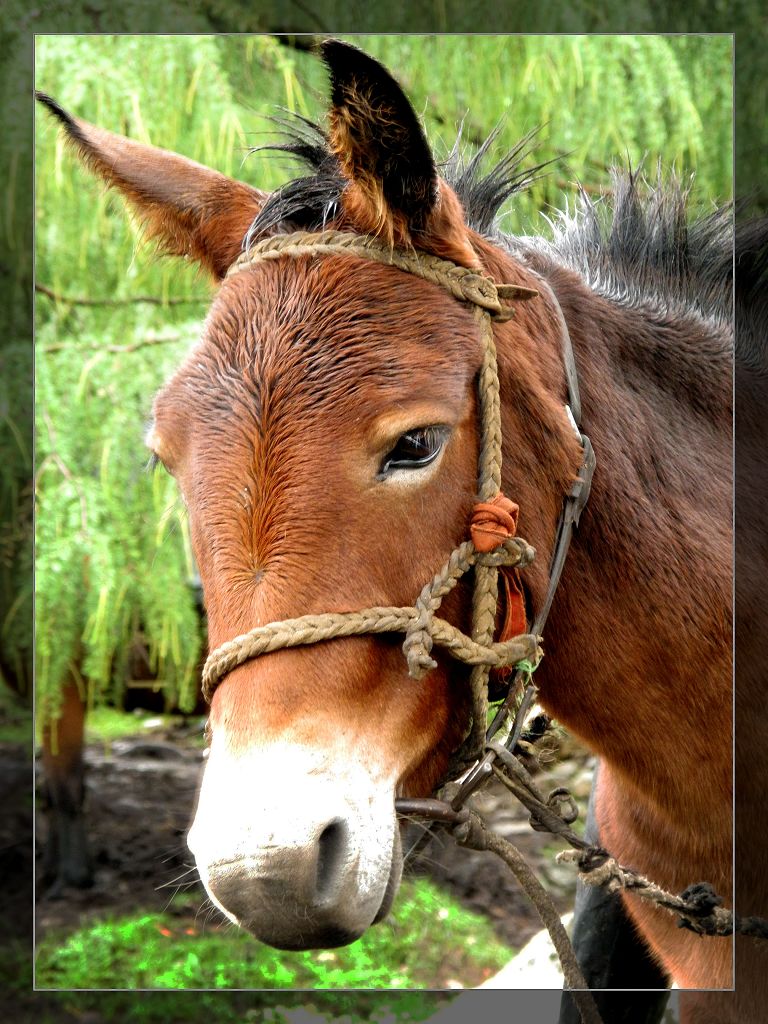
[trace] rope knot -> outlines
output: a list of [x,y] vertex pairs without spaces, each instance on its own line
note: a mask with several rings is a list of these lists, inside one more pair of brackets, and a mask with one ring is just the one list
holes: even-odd
[[704,882],[691,885],[680,894],[682,900],[689,904],[691,910],[704,916],[712,913],[714,909],[722,904],[723,900],[715,891],[711,883]]
[[487,830],[484,822],[476,813],[463,808],[468,811],[467,818],[455,825],[451,831],[454,839],[458,845],[481,851],[488,849]]
[[470,528],[470,534],[476,550],[482,553],[491,552],[508,538],[515,535],[519,510],[519,506],[499,492],[491,501],[478,503],[474,506]]
[[461,276],[460,288],[463,298],[490,312],[499,312],[501,308],[495,282],[481,274],[469,273]]

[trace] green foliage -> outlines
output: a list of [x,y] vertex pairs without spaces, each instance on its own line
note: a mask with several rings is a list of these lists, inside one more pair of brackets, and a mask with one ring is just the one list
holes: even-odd
[[240,930],[214,928],[199,931],[177,916],[149,914],[106,920],[86,927],[65,938],[47,935],[38,946],[36,965],[37,987],[96,988],[334,989],[355,988],[364,979],[365,988],[405,989],[429,987],[448,958],[456,977],[485,968],[495,971],[510,959],[514,951],[497,940],[487,920],[450,902],[433,883],[422,879],[404,881],[392,917],[349,946],[334,950],[288,953],[265,947]]
[[[240,176],[262,187],[272,188],[283,179],[273,162],[262,159],[243,160],[255,139],[254,130],[264,126],[246,105],[238,104],[223,72],[216,37],[62,37],[37,40],[36,86],[52,94],[65,108],[101,126],[182,154],[227,174]],[[204,301],[209,293],[192,268],[180,273],[178,261],[152,261],[147,252],[136,253],[140,233],[126,218],[122,201],[100,188],[67,147],[53,119],[39,107],[37,114],[37,278],[57,292],[76,291],[93,299],[149,294],[162,298],[197,297]],[[276,40],[258,36],[247,49],[254,61],[280,50]],[[107,316],[77,308],[83,322],[91,318],[114,332],[115,314],[111,308]],[[285,102],[282,83],[274,84],[267,106]],[[188,307],[180,311],[162,310],[164,322],[189,316]],[[127,326],[132,326],[133,310],[122,312]],[[65,204],[60,217],[49,215],[60,204]],[[76,333],[71,322],[66,333]]]
[[[652,173],[659,159],[684,171],[696,170],[699,196],[705,201],[730,199],[731,193],[732,118],[731,41],[723,36],[698,40],[645,36],[588,37],[548,36],[476,37],[455,41],[432,35],[421,40],[419,59],[413,60],[410,37],[358,37],[355,41],[396,71],[418,111],[423,111],[429,137],[441,141],[444,152],[454,143],[455,125],[464,119],[464,137],[477,144],[503,116],[495,156],[509,150],[524,133],[542,126],[535,142],[535,162],[557,158],[558,162],[526,195],[515,197],[509,204],[504,229],[515,233],[544,230],[538,213],[545,208],[562,208],[574,193],[576,180],[594,189],[608,185],[608,166],[630,160],[633,167],[643,160]],[[721,69],[716,82],[704,83],[715,67]]]
[[[185,516],[170,480],[144,474],[142,437],[154,392],[196,336],[211,288],[189,267],[139,251],[140,233],[126,216],[122,201],[100,188],[66,148],[51,117],[37,111],[37,183],[36,280],[61,298],[37,296],[37,666],[41,716],[56,717],[60,685],[70,672],[82,675],[91,703],[120,698],[130,639],[140,627],[169,700],[189,704],[201,640],[187,580],[192,569]],[[541,212],[573,198],[575,178],[596,189],[607,182],[607,164],[628,155],[635,166],[645,154],[651,171],[658,155],[683,171],[695,166],[701,201],[730,198],[731,136],[730,39],[654,37],[364,36],[353,39],[395,71],[420,114],[439,155],[448,153],[462,118],[466,143],[480,142],[504,114],[495,156],[512,146],[523,133],[543,124],[531,162],[569,154],[543,179],[509,204],[505,226],[514,232],[543,232]],[[36,84],[74,113],[104,127],[173,150],[269,190],[296,173],[282,159],[248,151],[275,136],[264,117],[281,105],[313,118],[322,117],[328,100],[325,73],[317,57],[264,36],[91,36],[39,36],[36,43]],[[1,474],[25,457],[11,430]],[[12,386],[0,399],[0,420],[15,398]],[[21,607],[5,609],[6,632]],[[66,301],[66,297],[108,302],[101,306]],[[136,296],[153,296],[162,306],[137,301]]]
[[[180,273],[176,261],[151,261],[145,253],[135,256],[138,236],[117,199],[98,189],[68,151],[49,118],[41,116],[37,184],[38,211],[37,279],[59,294],[128,302],[122,306],[74,306],[38,295],[36,392],[37,396],[37,708],[42,721],[58,716],[62,683],[71,672],[83,678],[90,705],[120,698],[130,641],[140,628],[149,649],[151,666],[166,689],[170,703],[191,707],[201,646],[200,626],[188,582],[193,572],[185,515],[172,482],[161,473],[148,476],[143,438],[153,395],[199,333],[199,323],[188,321],[190,309],[204,311],[208,288],[190,272]],[[37,82],[72,110],[145,141],[162,144],[233,175],[248,144],[238,109],[219,64],[215,39],[191,37],[181,39],[68,37],[39,41]],[[129,302],[136,293],[192,303],[163,307]],[[150,81],[153,95],[174,97],[168,108],[144,110]],[[264,38],[253,41],[254,58],[279,49],[276,41]],[[275,185],[280,175],[272,164],[264,171]],[[47,215],[61,203],[66,211],[61,217]],[[164,336],[152,327],[166,325]]]
[[106,695],[119,700],[131,640],[141,627],[148,643],[151,666],[180,707],[190,707],[194,700],[195,671],[200,651],[199,621],[188,582],[194,570],[186,541],[186,519],[172,482],[164,474],[149,475],[142,443],[148,400],[194,337],[195,327],[180,332],[182,340],[164,345],[161,358],[148,354],[149,348],[124,354],[106,352],[101,342],[84,335],[80,348],[53,349],[54,323],[40,327],[37,367],[38,510],[37,521],[37,704],[44,719],[56,717],[61,682],[71,670],[85,678],[89,704],[99,703]]

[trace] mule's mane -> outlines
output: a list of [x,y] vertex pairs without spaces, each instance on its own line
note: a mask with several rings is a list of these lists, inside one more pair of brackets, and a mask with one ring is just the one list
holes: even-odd
[[[345,183],[325,133],[315,122],[293,113],[290,118],[275,117],[270,120],[280,129],[285,141],[261,147],[257,150],[283,152],[297,159],[310,169],[311,174],[291,180],[274,192],[256,217],[244,241],[244,249],[257,238],[277,231],[314,230],[325,228],[339,213],[341,194]],[[551,161],[527,168],[522,166],[529,153],[529,145],[539,129],[529,132],[486,174],[481,173],[482,163],[499,134],[498,126],[489,135],[467,163],[465,157],[461,130],[447,159],[440,167],[443,176],[462,202],[469,227],[481,234],[496,236],[496,220],[502,204],[514,194],[527,188],[537,177],[538,172]]]
[[691,310],[719,321],[730,322],[732,313],[733,247],[733,204],[727,204],[699,218],[691,217],[691,185],[672,175],[663,180],[660,167],[654,184],[650,182],[636,169],[611,169],[611,189],[596,200],[581,189],[574,210],[558,214],[552,223],[554,235],[549,243],[524,238],[518,244],[531,244],[578,271],[594,290],[621,305],[651,307],[663,313],[674,311],[679,315]]
[[[499,135],[497,127],[467,161],[460,133],[440,172],[461,200],[469,228],[517,251],[529,250],[578,271],[592,288],[621,305],[653,304],[659,311],[683,314],[689,310],[720,321],[730,321],[733,255],[732,204],[726,205],[701,218],[691,218],[690,187],[674,176],[651,185],[637,170],[613,168],[611,189],[597,200],[581,190],[574,210],[555,216],[551,241],[533,237],[515,238],[504,235],[499,226],[500,209],[509,198],[530,186],[546,163],[524,168],[536,130],[527,134],[490,171],[482,172],[486,156]],[[284,152],[302,161],[312,173],[288,182],[270,196],[249,230],[244,245],[264,235],[282,231],[323,229],[338,215],[344,182],[323,130],[311,120],[296,115],[274,119],[285,141],[261,148]]]

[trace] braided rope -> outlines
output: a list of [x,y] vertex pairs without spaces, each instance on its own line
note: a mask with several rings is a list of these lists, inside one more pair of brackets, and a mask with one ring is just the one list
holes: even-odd
[[[375,633],[402,632],[406,633],[406,643],[420,625],[419,607],[398,607],[378,606],[360,611],[308,615],[259,626],[221,645],[207,658],[203,671],[202,681],[204,698],[210,702],[217,683],[234,668],[253,658],[282,648],[306,645],[330,639]],[[429,646],[436,644],[445,648],[458,660],[471,665],[485,664],[496,668],[539,656],[538,638],[530,634],[523,634],[506,642],[479,644],[445,621],[430,614],[428,626]],[[461,576],[472,567],[483,568],[505,565],[522,567],[532,560],[534,551],[523,539],[509,537],[500,548],[488,554],[477,553],[469,540],[453,551],[445,564],[422,593],[429,591],[438,595],[431,612],[436,611],[443,596],[451,590]]]
[[409,668],[409,675],[415,679],[420,679],[438,664],[430,657],[433,640],[434,613],[439,608],[443,598],[453,589],[460,578],[472,566],[471,555],[475,549],[471,541],[464,543],[452,552],[446,565],[423,589],[415,603],[416,615],[407,629],[403,649]]
[[337,231],[299,232],[267,238],[257,243],[240,255],[227,271],[226,278],[260,263],[288,256],[335,254],[339,255],[352,254],[385,265],[393,266],[441,286],[459,300],[468,302],[498,316],[505,312],[500,300],[527,297],[536,294],[533,290],[513,285],[497,286],[492,280],[477,272],[424,252],[398,250],[373,237]]
[[579,877],[585,885],[605,887],[608,892],[627,891],[666,910],[678,918],[678,924],[700,935],[729,936],[735,933],[768,940],[768,920],[754,916],[740,916],[722,905],[723,900],[708,882],[696,883],[678,894],[666,890],[634,870],[622,865],[602,848],[588,845],[584,848],[561,851],[555,858],[560,863],[575,863],[579,870]]
[[[312,644],[325,640],[358,635],[397,632],[405,632],[417,613],[415,608],[376,606],[359,612],[329,613],[315,616],[307,615],[258,627],[221,645],[216,652],[216,659],[207,659],[203,673],[203,693],[209,703],[216,685],[226,674],[245,661],[279,649]],[[446,648],[454,658],[467,664],[500,667],[538,656],[537,638],[530,634],[523,634],[505,642],[478,644],[446,621],[436,617],[431,621],[431,636],[433,643]]]
[[481,427],[478,478],[478,489],[481,502],[491,501],[501,488],[502,437],[500,394],[496,350],[490,318],[477,309],[476,316],[481,320],[484,337],[484,350],[478,383],[478,395],[480,403],[480,421]]
[[[437,664],[430,655],[434,644],[443,647],[454,657],[473,667],[470,677],[474,707],[468,744],[470,751],[482,750],[486,726],[488,677],[490,669],[513,665],[523,660],[536,662],[541,654],[535,635],[523,634],[505,642],[493,643],[497,602],[497,579],[499,566],[523,566],[533,560],[534,550],[520,538],[508,537],[489,553],[480,553],[471,540],[458,546],[432,580],[424,587],[413,607],[374,607],[362,611],[308,615],[260,626],[223,644],[210,654],[203,669],[203,694],[210,703],[216,685],[235,667],[266,652],[340,637],[391,632],[405,632],[403,648],[412,678],[419,679]],[[481,425],[478,488],[481,501],[491,501],[501,490],[501,423],[499,385],[492,319],[507,320],[513,311],[501,301],[535,296],[535,291],[514,285],[498,285],[485,275],[421,251],[396,249],[375,238],[336,231],[295,233],[267,238],[252,246],[233,263],[225,276],[230,277],[262,262],[285,257],[349,254],[402,270],[445,288],[456,299],[473,305],[483,338],[484,352],[477,384]],[[475,573],[471,637],[435,615],[443,599],[471,567]]]
[[[500,393],[495,342],[490,318],[477,307],[476,316],[481,319],[485,345],[478,385],[481,424],[478,487],[481,502],[491,501],[501,488],[502,435],[501,428]],[[487,566],[478,566],[475,573],[472,620],[472,638],[476,643],[487,644],[492,641],[495,625],[498,600],[498,570]],[[470,732],[465,742],[466,752],[465,757],[482,756],[487,726],[489,666],[476,665],[470,675],[470,685],[473,697],[473,715]]]

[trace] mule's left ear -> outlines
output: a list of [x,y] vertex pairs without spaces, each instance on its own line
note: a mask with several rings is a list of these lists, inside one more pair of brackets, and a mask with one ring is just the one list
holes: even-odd
[[325,40],[321,45],[322,57],[329,70],[331,85],[331,107],[329,117],[329,142],[347,182],[342,199],[345,212],[358,229],[382,236],[391,244],[409,244],[427,236],[461,235],[460,249],[465,249],[459,262],[474,262],[476,258],[467,241],[461,208],[454,194],[438,177],[434,160],[417,115],[397,82],[381,64],[355,47],[337,40]]

